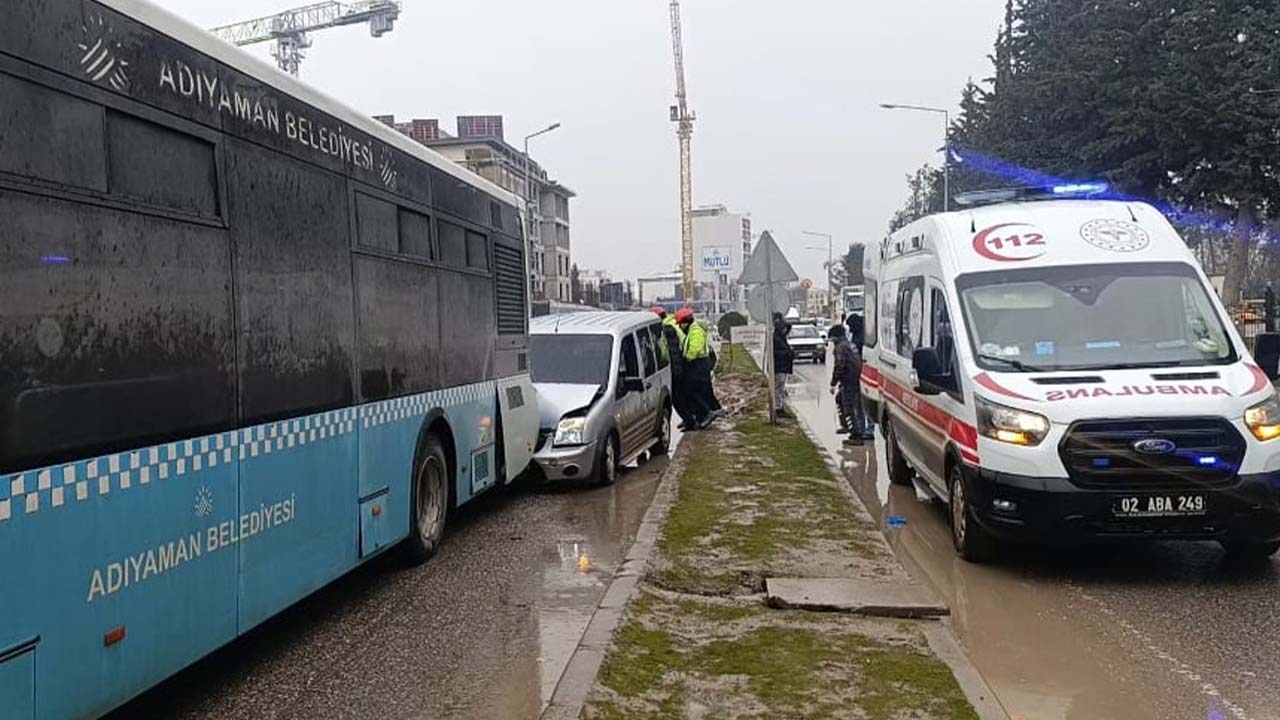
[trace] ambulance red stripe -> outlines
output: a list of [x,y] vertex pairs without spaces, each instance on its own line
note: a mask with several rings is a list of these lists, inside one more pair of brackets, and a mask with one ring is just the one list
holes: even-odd
[[896,382],[886,375],[881,375],[881,382],[884,395],[896,404],[920,420],[936,429],[956,443],[964,460],[973,464],[979,464],[979,457],[977,447],[977,430],[975,426],[922,399],[919,395]]

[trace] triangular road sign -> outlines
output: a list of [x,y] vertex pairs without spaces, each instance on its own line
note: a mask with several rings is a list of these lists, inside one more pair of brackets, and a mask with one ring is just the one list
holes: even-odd
[[764,231],[756,247],[747,261],[738,281],[743,284],[784,283],[798,281],[798,276],[768,231]]

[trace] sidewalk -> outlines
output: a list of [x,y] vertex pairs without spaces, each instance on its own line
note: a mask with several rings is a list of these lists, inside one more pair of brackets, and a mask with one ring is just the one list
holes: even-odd
[[602,720],[654,718],[978,718],[947,664],[934,654],[926,637],[937,622],[774,607],[852,608],[871,615],[895,612],[894,602],[844,604],[849,589],[899,592],[914,587],[870,519],[794,420],[768,426],[765,381],[748,355],[739,348],[716,386],[728,414],[715,428],[685,437],[677,485],[666,522],[603,663],[581,717]]

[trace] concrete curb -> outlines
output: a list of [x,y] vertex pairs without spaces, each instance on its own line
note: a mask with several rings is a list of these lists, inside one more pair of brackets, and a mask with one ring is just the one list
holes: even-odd
[[[982,720],[1009,720],[1010,716],[999,703],[994,693],[965,653],[949,622],[943,621],[926,621],[918,623],[931,649],[941,661],[950,667],[963,692]],[[833,473],[842,491],[858,513],[875,522],[875,519],[849,483],[837,459],[833,457],[801,414],[792,408],[787,409]],[[906,566],[881,532],[881,539],[907,576],[912,577]]]
[[558,681],[549,703],[540,716],[541,720],[575,720],[580,714],[594,685],[614,632],[621,621],[626,606],[636,594],[644,570],[656,547],[657,540],[676,497],[677,481],[684,468],[689,442],[683,440],[677,447],[660,481],[652,502],[642,519],[633,542],[603,596]]

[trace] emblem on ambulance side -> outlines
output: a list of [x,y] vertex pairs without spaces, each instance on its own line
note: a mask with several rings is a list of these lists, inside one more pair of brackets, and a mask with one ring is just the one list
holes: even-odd
[[1085,241],[1101,249],[1116,252],[1132,252],[1144,249],[1149,245],[1150,239],[1149,234],[1138,224],[1126,220],[1100,219],[1087,222],[1081,227],[1080,234]]

